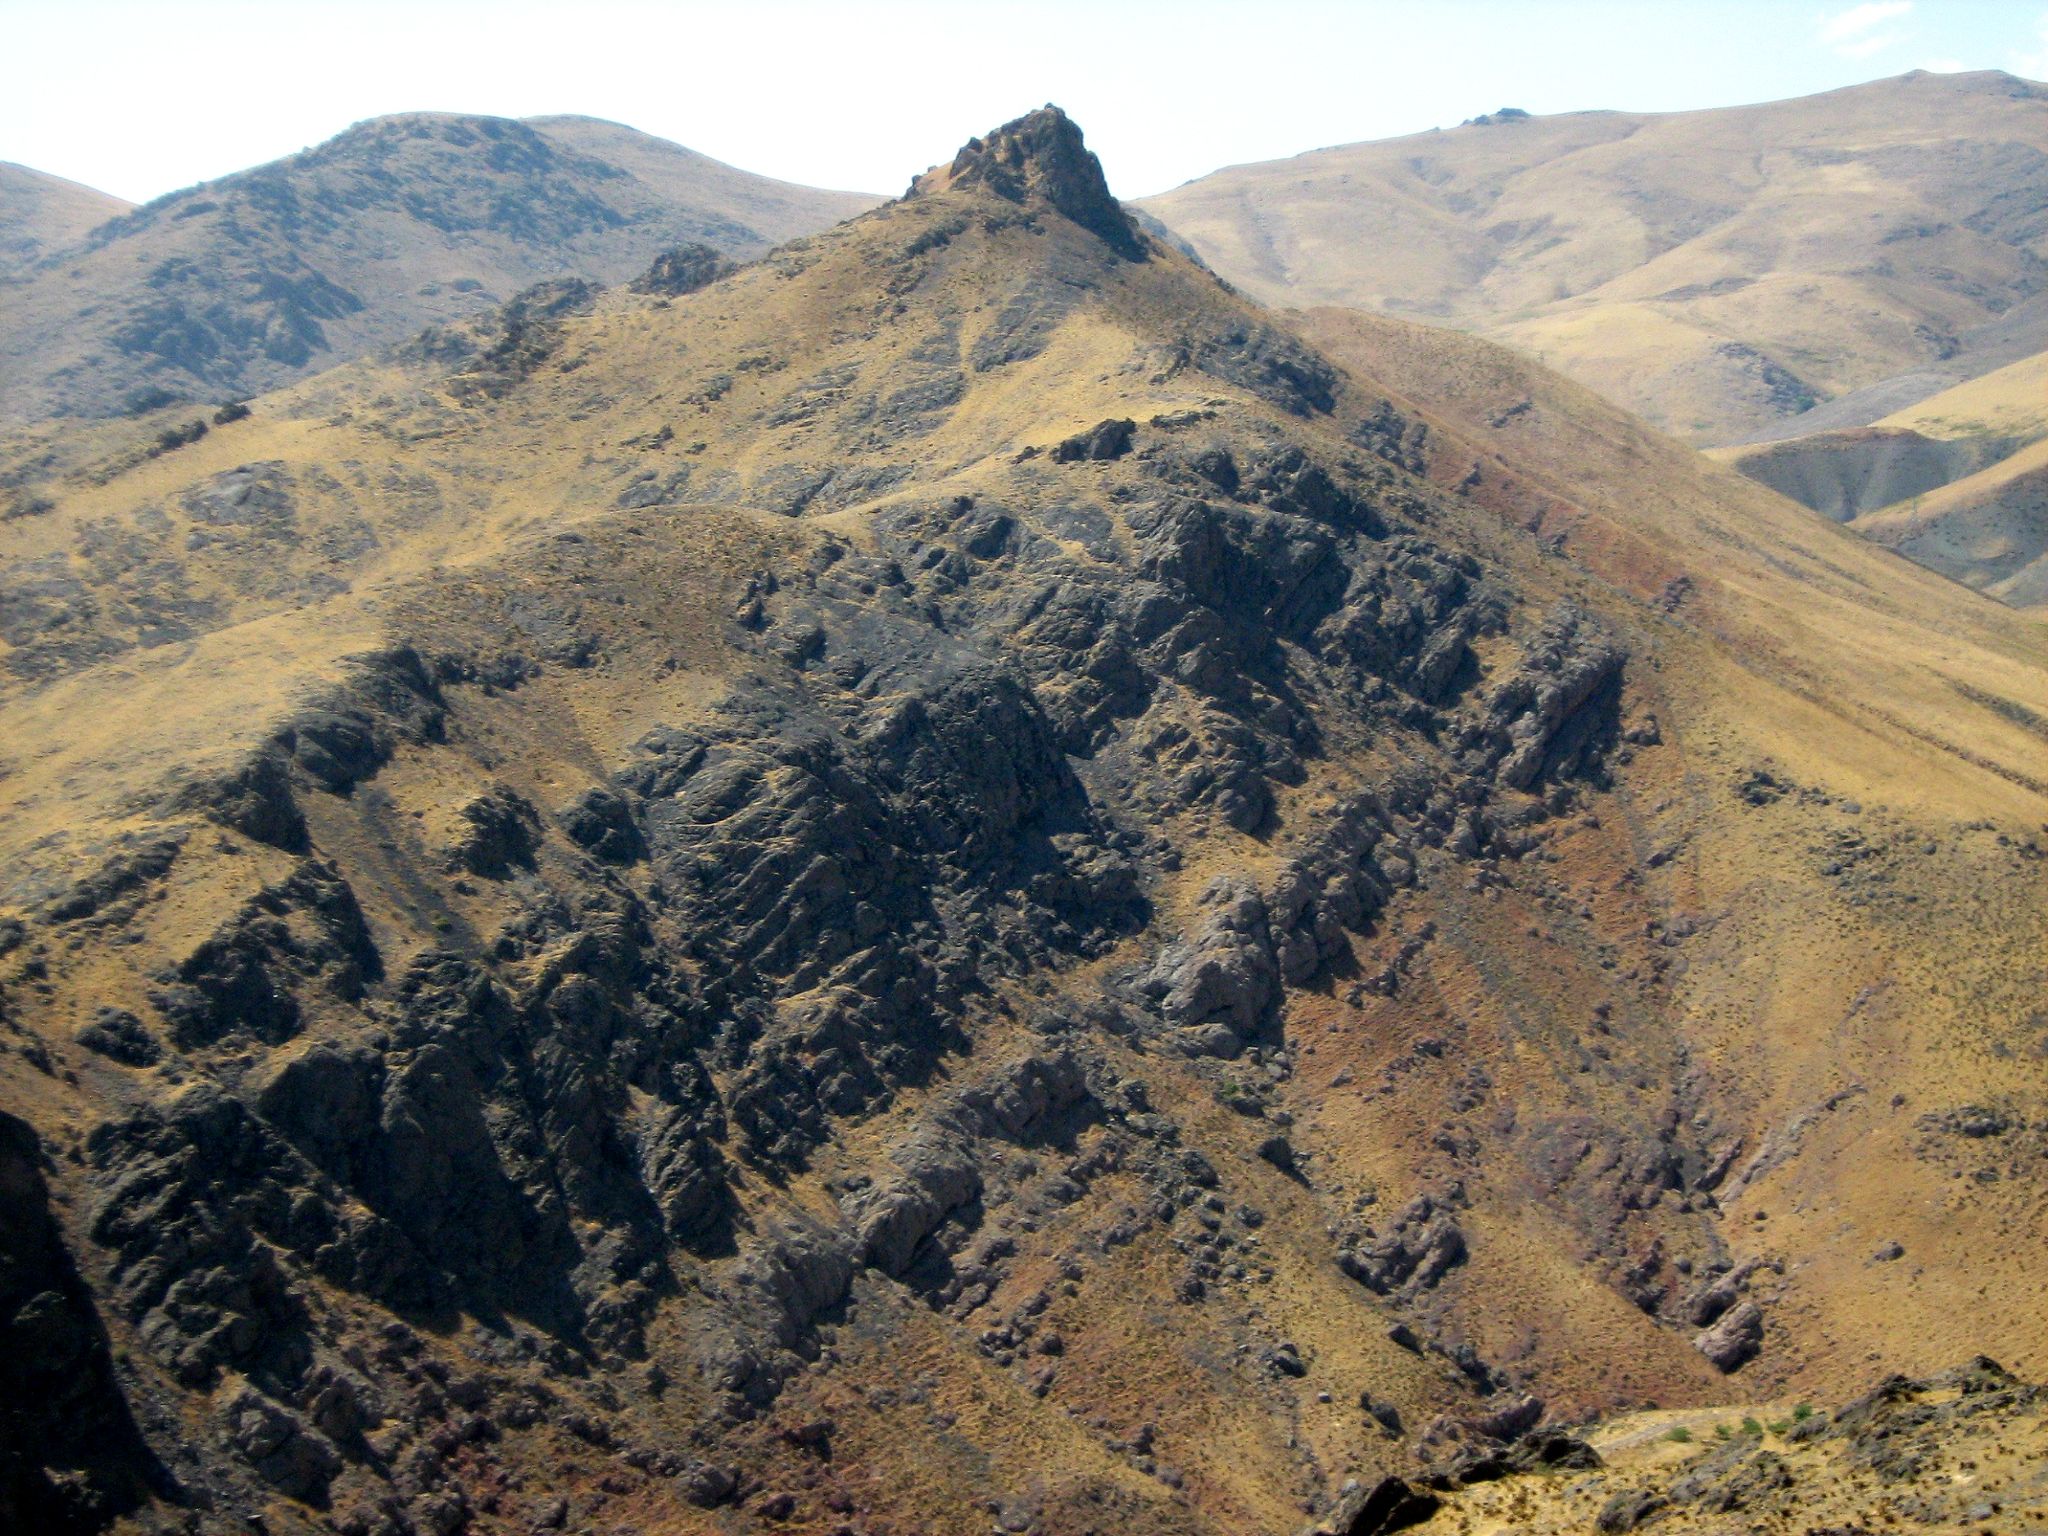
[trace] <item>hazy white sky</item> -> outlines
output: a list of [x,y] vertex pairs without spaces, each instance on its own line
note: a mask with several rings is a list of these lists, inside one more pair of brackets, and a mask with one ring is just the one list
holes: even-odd
[[368,116],[417,108],[522,116],[569,111],[613,118],[756,171],[810,184],[891,193],[970,135],[1050,99],[1081,122],[1120,196],[1143,196],[1227,164],[1450,124],[1506,104],[1541,113],[1596,107],[1667,110],[1783,98],[1915,69],[1995,68],[2048,78],[2048,0],[1406,0],[1264,0],[1050,0],[1010,3],[587,0],[579,5],[492,0],[0,0],[0,155],[137,200],[292,152]]

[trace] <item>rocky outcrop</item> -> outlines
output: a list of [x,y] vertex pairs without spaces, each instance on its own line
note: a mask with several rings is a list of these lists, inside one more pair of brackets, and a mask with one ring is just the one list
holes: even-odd
[[1503,786],[1526,790],[1542,776],[1569,773],[1592,761],[1618,733],[1617,692],[1625,655],[1580,612],[1567,608],[1552,616],[1525,655],[1519,668],[1491,692],[1483,721],[1466,736],[1466,751],[1478,762],[1486,764]]
[[168,1491],[167,1476],[144,1446],[115,1377],[107,1338],[90,1293],[74,1267],[50,1208],[42,1161],[46,1155],[29,1125],[11,1115],[0,1114],[0,1523],[14,1530],[47,1532],[60,1536],[100,1530],[150,1494]]
[[503,879],[520,867],[532,868],[541,821],[537,810],[515,792],[503,786],[497,786],[465,803],[459,813],[464,828],[450,852],[451,866],[486,878]]
[[588,313],[595,303],[597,285],[580,278],[564,278],[538,283],[516,295],[482,329],[463,366],[451,378],[451,390],[457,398],[473,403],[506,395],[545,364],[562,345],[564,318]]
[[734,263],[710,246],[694,242],[662,252],[647,270],[630,284],[631,291],[672,298],[685,296],[708,286],[736,270]]
[[1211,885],[1200,902],[1206,914],[1191,938],[1165,948],[1140,990],[1155,1000],[1179,1047],[1191,1054],[1236,1057],[1247,1041],[1263,1034],[1279,994],[1279,971],[1273,954],[1266,905],[1257,890],[1242,882],[1225,879]]
[[1328,1513],[1305,1529],[1302,1536],[1384,1536],[1425,1523],[1441,1508],[1442,1501],[1436,1494],[1397,1477],[1386,1477],[1370,1485],[1351,1483],[1342,1490]]
[[1694,1336],[1694,1347],[1724,1373],[1734,1373],[1760,1353],[1764,1336],[1763,1313],[1757,1302],[1746,1300],[1731,1307],[1711,1326]]
[[1444,1489],[1498,1481],[1512,1476],[1598,1469],[1603,1464],[1597,1452],[1585,1440],[1561,1430],[1532,1430],[1506,1438],[1501,1444],[1466,1448],[1431,1478],[1432,1485]]
[[1920,1476],[1936,1459],[1956,1428],[1978,1418],[1995,1421],[2015,1413],[2038,1409],[2048,1398],[2048,1388],[2020,1379],[1990,1357],[1980,1355],[1960,1366],[1919,1379],[1895,1374],[1827,1418],[1810,1420],[1801,1433],[1842,1442],[1852,1465],[1875,1474],[1885,1484],[1898,1485]]
[[1364,1232],[1357,1243],[1339,1250],[1336,1263],[1346,1275],[1377,1294],[1410,1296],[1436,1286],[1452,1269],[1465,1261],[1468,1253],[1465,1234],[1447,1207],[1425,1193],[1405,1205],[1384,1232]]
[[643,855],[645,850],[632,805],[621,795],[602,785],[592,787],[556,813],[567,838],[605,862],[617,864],[631,863]]
[[344,793],[375,773],[401,745],[429,743],[441,739],[445,712],[436,682],[418,652],[403,646],[355,659],[352,679],[325,699],[298,711],[277,734],[274,742],[298,771],[329,793]]
[[332,865],[310,859],[286,880],[257,894],[240,912],[188,955],[150,996],[173,1038],[185,1048],[211,1046],[234,1034],[276,1045],[298,1033],[301,1014],[298,989],[314,985],[345,1001],[359,997],[365,984],[381,975],[382,963],[351,888]]
[[1136,427],[1132,419],[1104,420],[1089,431],[1064,439],[1053,448],[1051,457],[1055,463],[1066,463],[1084,460],[1103,461],[1119,458],[1130,450]]
[[1039,198],[1066,218],[1097,235],[1117,254],[1131,260],[1144,260],[1145,246],[1128,216],[1110,194],[1097,157],[1085,147],[1080,129],[1058,108],[1050,105],[1007,123],[983,137],[971,138],[942,172],[931,172],[912,183],[910,196],[944,187],[983,188],[1015,204]]

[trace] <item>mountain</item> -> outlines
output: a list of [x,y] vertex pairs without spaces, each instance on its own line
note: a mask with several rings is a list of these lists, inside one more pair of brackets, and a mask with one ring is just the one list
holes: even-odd
[[[1633,1464],[1563,1430],[1597,1416],[1851,1401],[1891,1369],[1927,1381],[1989,1350],[2022,1375],[2048,1366],[2039,1292],[2048,1089],[2041,1002],[2048,633],[1647,429],[1590,393],[1485,340],[1361,315],[1267,313],[1125,220],[1074,125],[1050,107],[973,140],[900,199],[711,282],[561,283],[267,396],[200,435],[117,420],[67,440],[37,502],[0,523],[0,1508],[24,1528],[436,1531],[1282,1532],[1387,1530],[1514,1468]],[[1864,1445],[1846,1408],[1808,1462],[1829,1469]],[[1973,1426],[2031,1435],[2018,1385]],[[1959,1411],[1898,1424],[1901,1453]]]
[[14,163],[0,161],[0,278],[10,277],[51,250],[75,243],[98,225],[130,210],[134,205],[97,190]]
[[0,423],[147,410],[174,401],[220,402],[267,390],[440,323],[483,314],[536,282],[572,277],[610,283],[642,270],[662,247],[702,243],[729,257],[751,259],[776,244],[855,214],[875,199],[760,178],[619,125],[583,118],[508,119],[421,113],[374,119],[292,157],[166,196],[98,227],[0,284]]
[[1349,306],[1469,329],[1512,343],[1690,442],[1716,445],[1868,424],[1920,398],[2048,347],[2048,224],[2040,191],[2048,172],[2048,88],[1997,72],[1915,74],[1786,102],[1684,113],[1489,114],[1459,127],[1226,169],[1141,203],[1244,291],[1276,304]]
[[2039,353],[1926,398],[1865,428],[1817,433],[1719,454],[1738,470],[1943,574],[2020,607],[2048,607],[2048,353]]

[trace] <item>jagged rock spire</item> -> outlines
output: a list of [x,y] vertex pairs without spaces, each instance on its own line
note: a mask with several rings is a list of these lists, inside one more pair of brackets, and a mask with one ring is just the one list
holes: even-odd
[[966,143],[948,166],[936,168],[914,180],[907,195],[914,196],[953,187],[981,187],[1018,204],[1032,197],[1043,199],[1066,217],[1097,235],[1122,255],[1133,260],[1144,260],[1144,246],[1128,215],[1109,191],[1097,156],[1086,148],[1080,128],[1059,107],[1049,104]]

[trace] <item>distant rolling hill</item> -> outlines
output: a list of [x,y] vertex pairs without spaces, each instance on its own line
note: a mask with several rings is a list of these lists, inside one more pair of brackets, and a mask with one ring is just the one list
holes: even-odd
[[[787,239],[827,227],[877,201],[865,195],[800,187],[749,174],[622,125],[566,116],[531,121],[418,112],[370,120],[302,153],[170,195],[103,223],[119,204],[62,228],[70,240],[0,280],[0,421],[117,414],[177,400],[221,401],[277,387],[437,323],[478,315],[539,280],[574,276],[610,283],[643,270],[662,248],[696,241],[748,259]],[[50,179],[28,171],[21,185],[51,203]],[[0,182],[12,231],[16,175]]]
[[130,210],[134,205],[107,193],[12,162],[0,162],[0,280],[13,275],[46,252],[75,242],[99,224]]
[[1722,444],[1866,425],[1927,396],[2043,349],[2048,333],[2048,88],[2001,73],[1914,74],[1787,102],[1666,115],[1592,111],[1544,118],[1501,113],[1459,127],[1222,170],[1141,203],[1229,281],[1271,304],[1349,306],[1473,330],[1517,346],[1695,444]]
[[1867,428],[1830,431],[1721,453],[1739,470],[1942,573],[2019,607],[2048,607],[2048,353],[2039,353],[1910,405]]

